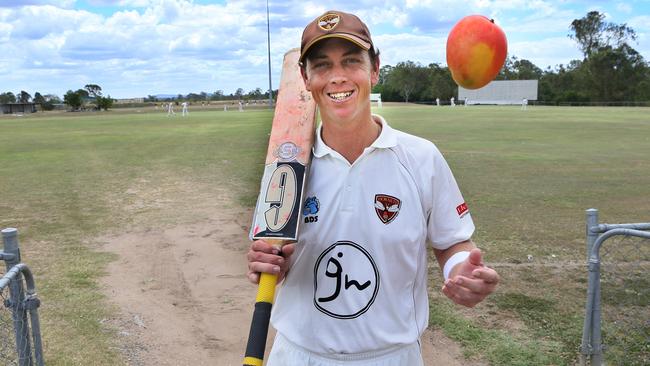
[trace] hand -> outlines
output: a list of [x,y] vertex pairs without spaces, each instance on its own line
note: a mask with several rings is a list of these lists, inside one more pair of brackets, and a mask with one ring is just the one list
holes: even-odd
[[456,265],[452,270],[449,278],[442,287],[442,292],[453,301],[458,304],[468,307],[473,307],[483,300],[494,291],[499,281],[499,276],[495,270],[484,265],[482,261],[482,254],[480,250],[476,248],[471,250],[469,257],[464,261]]
[[293,253],[295,248],[295,244],[287,244],[282,247],[281,251],[276,247],[269,244],[263,240],[257,240],[252,243],[248,252],[247,251],[248,269],[247,276],[250,282],[255,284],[259,283],[260,273],[264,272],[278,275],[278,284],[283,280],[289,268],[290,258]]

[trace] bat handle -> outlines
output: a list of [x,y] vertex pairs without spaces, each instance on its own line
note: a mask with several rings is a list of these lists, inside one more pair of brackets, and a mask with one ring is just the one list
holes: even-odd
[[275,274],[261,273],[257,296],[247,344],[243,366],[262,366],[264,356],[270,318],[278,276]]

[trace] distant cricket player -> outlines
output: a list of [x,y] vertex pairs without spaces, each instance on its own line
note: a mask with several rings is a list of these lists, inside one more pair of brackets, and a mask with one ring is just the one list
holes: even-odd
[[263,240],[254,240],[247,255],[250,282],[257,283],[261,272],[278,274],[282,283],[270,319],[277,332],[267,366],[397,365],[414,366],[423,365],[420,347],[420,337],[428,324],[429,307],[427,293],[427,254],[429,242],[445,278],[441,291],[454,302],[472,308],[493,292],[499,281],[499,275],[483,263],[482,253],[471,240],[474,226],[468,207],[444,158],[434,144],[427,140],[393,129],[383,117],[371,114],[370,90],[379,81],[380,59],[367,26],[357,16],[339,11],[328,11],[307,25],[303,32],[300,57],[302,77],[318,106],[322,121],[316,133],[311,167],[308,176],[298,241],[279,250]]
[[168,116],[175,115],[174,108],[173,109],[173,104],[174,103],[170,102],[168,104],[168,114],[167,114]]
[[187,115],[189,115],[188,106],[188,102],[185,101],[181,104],[182,108],[182,115],[183,117]]

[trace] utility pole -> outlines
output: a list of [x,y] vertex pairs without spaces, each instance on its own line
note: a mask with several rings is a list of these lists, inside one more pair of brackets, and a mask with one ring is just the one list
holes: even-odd
[[269,76],[268,74],[269,84],[269,108],[273,108],[273,95],[271,76],[271,68],[270,45],[270,33],[269,10],[269,4],[268,0],[266,1],[267,19],[267,39],[268,61],[268,70]]

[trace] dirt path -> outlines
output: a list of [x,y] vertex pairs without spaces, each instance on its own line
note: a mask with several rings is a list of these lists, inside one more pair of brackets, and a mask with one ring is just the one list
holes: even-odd
[[[224,209],[210,212],[199,222],[160,229],[148,228],[101,238],[105,250],[115,253],[120,257],[110,265],[102,286],[109,299],[118,306],[118,318],[109,320],[109,325],[118,328],[120,350],[129,365],[206,365],[229,366],[241,365],[256,289],[244,276],[247,226],[252,213],[239,209]],[[459,346],[439,332],[427,331],[422,340],[426,365],[470,365],[462,358]]]

